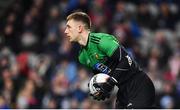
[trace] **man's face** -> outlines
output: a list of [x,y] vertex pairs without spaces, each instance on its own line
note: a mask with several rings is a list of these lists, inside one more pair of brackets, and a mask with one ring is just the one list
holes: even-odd
[[65,33],[67,37],[68,37],[70,42],[77,42],[78,40],[79,34],[80,32],[79,27],[80,23],[72,19],[67,21],[66,26]]

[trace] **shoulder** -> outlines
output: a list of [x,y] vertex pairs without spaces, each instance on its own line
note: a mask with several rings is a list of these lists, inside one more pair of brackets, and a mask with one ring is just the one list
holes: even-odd
[[100,41],[109,40],[113,40],[118,41],[116,37],[110,34],[104,33],[91,33],[90,35],[90,39],[93,40]]
[[111,37],[114,36],[106,33],[91,33],[91,37],[95,37],[102,38],[107,37]]

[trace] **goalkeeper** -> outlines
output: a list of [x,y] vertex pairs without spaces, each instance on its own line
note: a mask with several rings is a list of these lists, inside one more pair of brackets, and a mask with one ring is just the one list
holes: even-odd
[[143,72],[132,58],[131,58],[123,47],[113,35],[111,35],[103,33],[94,33],[90,31],[91,23],[90,17],[85,13],[83,12],[74,12],[67,17],[67,21],[66,26],[65,33],[69,39],[70,42],[76,42],[80,44],[81,45],[81,49],[79,55],[79,62],[87,67],[92,69],[94,74],[101,73],[107,74],[112,77],[111,78],[107,80],[107,85],[102,85],[104,86],[99,85],[101,89],[100,89],[98,94],[93,94],[91,95],[95,98],[93,99],[103,100],[110,96],[106,93],[110,93],[115,85],[119,88],[118,90],[116,102],[116,108],[151,108],[154,106],[155,98],[155,91],[154,86],[152,82],[148,76]]

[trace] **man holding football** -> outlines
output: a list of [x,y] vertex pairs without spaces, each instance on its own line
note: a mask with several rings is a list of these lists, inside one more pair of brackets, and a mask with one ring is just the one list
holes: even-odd
[[93,88],[97,88],[97,92],[95,94],[91,94],[95,100],[103,100],[109,97],[111,92],[115,85],[119,88],[118,90],[116,104],[116,108],[122,108],[120,109],[131,108],[153,108],[155,100],[155,91],[154,86],[152,82],[148,76],[141,70],[137,64],[128,54],[125,49],[118,41],[113,35],[102,33],[94,33],[90,31],[91,26],[91,22],[90,18],[86,13],[82,12],[74,12],[67,17],[67,21],[66,26],[65,33],[69,39],[70,42],[76,42],[81,45],[81,49],[79,55],[79,62],[89,68],[92,69],[94,74],[103,73],[110,76],[103,84],[93,84]]

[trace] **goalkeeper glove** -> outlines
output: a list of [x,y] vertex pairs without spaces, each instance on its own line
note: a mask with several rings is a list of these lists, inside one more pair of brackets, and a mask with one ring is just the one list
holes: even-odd
[[105,83],[94,83],[93,85],[98,92],[94,93],[96,94],[91,94],[89,95],[93,97],[93,99],[100,101],[101,100],[105,100],[105,99],[110,97],[112,90],[113,92],[114,87],[117,83],[116,79],[112,78],[114,77],[109,77]]

